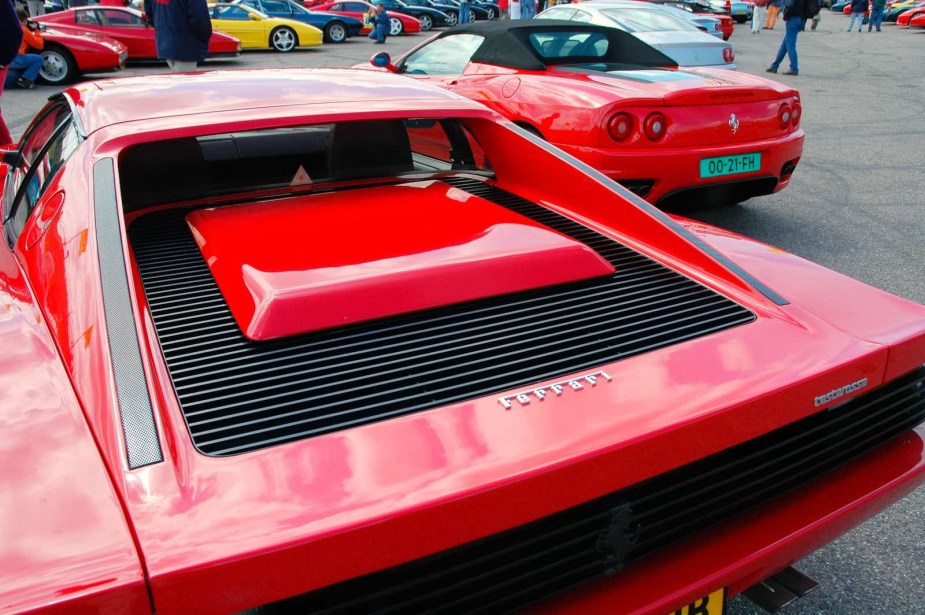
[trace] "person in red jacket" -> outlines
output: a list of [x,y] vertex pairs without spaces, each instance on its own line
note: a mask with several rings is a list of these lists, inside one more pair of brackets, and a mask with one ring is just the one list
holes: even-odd
[[9,69],[5,79],[5,87],[11,87],[15,85],[21,88],[30,89],[35,88],[35,82],[43,65],[43,57],[38,53],[32,51],[41,51],[44,46],[44,40],[37,24],[29,19],[28,14],[23,8],[16,8],[16,15],[20,23],[22,34],[22,40],[18,55],[9,63]]
[[[14,9],[13,0],[0,0],[0,94],[1,96],[8,70],[9,63],[17,56],[23,33]],[[0,110],[0,146],[10,144],[14,141],[2,116],[2,110]]]

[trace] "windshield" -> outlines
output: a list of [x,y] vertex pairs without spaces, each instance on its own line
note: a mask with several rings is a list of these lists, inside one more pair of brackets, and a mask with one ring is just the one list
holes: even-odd
[[601,12],[620,26],[620,28],[628,32],[688,31],[692,30],[699,31],[694,25],[683,19],[659,10],[628,8],[622,9],[605,9]]

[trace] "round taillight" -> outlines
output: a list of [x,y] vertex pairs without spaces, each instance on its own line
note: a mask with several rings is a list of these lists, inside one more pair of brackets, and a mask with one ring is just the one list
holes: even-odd
[[649,140],[656,141],[664,137],[667,129],[667,120],[663,114],[656,112],[648,115],[645,120],[643,126],[644,133]]
[[734,62],[735,54],[733,48],[730,46],[724,48],[722,54],[724,62],[729,63]]
[[624,141],[632,134],[634,122],[632,116],[625,112],[621,112],[614,115],[609,121],[607,126],[608,132],[611,138],[617,141]]
[[802,114],[802,108],[799,102],[795,102],[792,107],[791,116],[792,124],[795,128],[798,127]]
[[786,129],[790,126],[792,113],[791,108],[788,104],[784,103],[780,108],[778,114],[779,122],[781,129]]

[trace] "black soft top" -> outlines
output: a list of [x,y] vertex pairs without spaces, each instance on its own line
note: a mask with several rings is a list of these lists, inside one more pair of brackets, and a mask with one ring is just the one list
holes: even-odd
[[[543,70],[548,66],[566,64],[598,63],[632,65],[644,67],[677,67],[675,61],[631,34],[614,28],[570,21],[541,19],[537,20],[509,20],[472,22],[443,31],[439,38],[465,33],[483,36],[485,40],[472,57],[470,61],[527,70]],[[530,42],[530,34],[555,33],[597,33],[608,38],[606,55],[547,54],[542,56]]]

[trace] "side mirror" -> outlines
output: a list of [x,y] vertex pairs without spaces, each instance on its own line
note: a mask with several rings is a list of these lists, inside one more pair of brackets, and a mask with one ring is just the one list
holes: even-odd
[[259,21],[261,20],[261,17],[259,15],[252,13],[247,14],[249,15],[250,20]]
[[390,55],[386,52],[379,52],[370,58],[370,62],[374,67],[387,69],[391,72],[398,72],[398,69],[391,61]]

